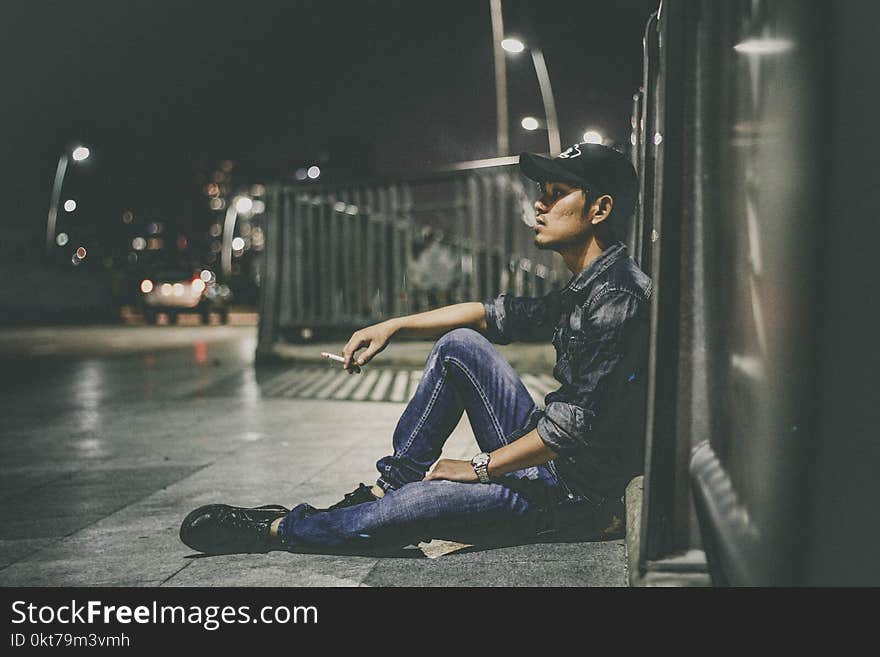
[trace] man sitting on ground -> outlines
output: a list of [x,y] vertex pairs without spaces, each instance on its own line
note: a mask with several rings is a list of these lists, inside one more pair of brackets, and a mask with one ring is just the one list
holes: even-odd
[[[536,299],[503,294],[484,303],[469,302],[389,320],[356,331],[343,349],[344,368],[350,371],[371,361],[398,334],[440,336],[428,357],[421,382],[398,422],[392,441],[393,452],[377,461],[378,477],[374,486],[361,485],[327,510],[302,503],[290,510],[282,506],[247,508],[216,504],[201,507],[188,514],[179,531],[182,542],[196,550],[210,554],[280,550],[395,548],[435,538],[478,544],[566,537],[593,538],[619,535],[623,527],[625,484],[642,469],[644,386],[652,283],[615,237],[611,226],[631,216],[637,199],[637,177],[626,157],[603,145],[578,143],[554,159],[523,153],[519,159],[522,173],[539,183],[541,195],[536,204],[535,246],[559,253],[573,276],[563,288]],[[558,358],[553,372],[561,387],[546,396],[544,410],[537,406],[512,367],[490,343],[552,340]],[[465,411],[480,451],[471,461],[440,459],[442,447]]]

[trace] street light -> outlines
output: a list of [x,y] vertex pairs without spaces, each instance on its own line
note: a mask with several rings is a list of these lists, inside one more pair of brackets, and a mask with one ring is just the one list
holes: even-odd
[[[537,48],[528,48],[531,54],[543,101],[546,124],[546,128],[548,132],[549,151],[551,155],[561,153],[561,140],[558,125],[558,121],[552,89],[545,61],[541,50]],[[519,39],[510,37],[502,40],[502,48],[509,53],[515,54],[527,49],[526,45]],[[532,131],[537,128],[525,128]]]
[[248,196],[242,196],[237,198],[236,205],[236,211],[239,213],[245,213],[250,212],[253,206],[253,202]]
[[234,248],[237,244],[233,236],[235,227],[239,213],[244,214],[251,212],[253,205],[253,201],[247,196],[241,195],[236,197],[228,204],[223,229],[221,251],[221,269],[225,276],[231,275],[232,265],[232,255],[234,250],[242,250]]
[[524,43],[518,39],[510,37],[502,40],[501,45],[504,50],[511,53],[518,53],[522,52],[525,48]]
[[584,133],[582,137],[582,141],[586,143],[599,144],[603,144],[604,140],[603,136],[598,132],[593,130],[589,130]]
[[540,122],[534,117],[528,116],[521,119],[521,125],[523,129],[530,131],[537,130],[540,126]]
[[[46,251],[47,255],[51,255],[56,238],[55,233],[59,203],[64,177],[68,166],[69,160],[67,151],[64,151],[59,158],[52,190],[50,198],[50,203],[47,221],[46,244]],[[88,148],[84,146],[78,146],[73,151],[71,155],[75,163],[85,161],[90,156],[90,152]]]

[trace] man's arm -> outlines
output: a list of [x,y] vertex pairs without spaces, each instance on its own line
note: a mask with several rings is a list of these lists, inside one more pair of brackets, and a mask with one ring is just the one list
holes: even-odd
[[[484,334],[491,342],[506,344],[512,341],[535,341],[548,340],[552,334],[559,313],[560,291],[553,291],[541,297],[513,297],[508,294],[503,294],[484,302],[469,302],[451,305],[438,309],[391,319],[355,332],[343,349],[343,368],[348,370],[355,361],[361,366],[386,347],[389,340],[399,331],[404,335],[424,337],[434,337],[456,328],[472,328]],[[365,351],[355,358],[355,352],[365,347]]]
[[364,365],[387,346],[388,341],[396,334],[418,337],[433,337],[456,328],[472,328],[485,334],[487,327],[484,304],[479,302],[467,302],[452,305],[420,313],[394,318],[356,331],[345,346],[342,354],[344,359],[343,368],[348,370],[355,357],[356,352],[360,349],[366,347],[365,351],[356,357],[357,366]]
[[476,302],[467,302],[447,306],[433,310],[388,320],[395,328],[395,332],[406,336],[419,337],[435,337],[449,330],[457,328],[472,328],[485,334],[487,325],[484,307],[482,303]]
[[[489,476],[494,479],[510,472],[524,468],[544,464],[556,458],[557,454],[547,446],[538,434],[536,429],[520,438],[490,453],[490,460],[488,468]],[[440,459],[426,476],[425,480],[440,479],[470,483],[478,482],[478,478],[470,461],[464,460]]]

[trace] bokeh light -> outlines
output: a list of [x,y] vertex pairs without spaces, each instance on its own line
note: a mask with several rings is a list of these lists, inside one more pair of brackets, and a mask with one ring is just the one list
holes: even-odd
[[236,203],[235,203],[237,212],[241,213],[245,213],[250,212],[253,206],[253,202],[250,198],[245,196],[237,197]]

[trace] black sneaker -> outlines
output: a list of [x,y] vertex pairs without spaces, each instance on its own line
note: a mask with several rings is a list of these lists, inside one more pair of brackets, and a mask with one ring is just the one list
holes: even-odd
[[353,506],[364,503],[376,501],[378,498],[372,492],[370,486],[360,483],[357,489],[349,493],[345,494],[343,500],[325,509],[320,509],[320,511],[328,511]]
[[248,553],[263,553],[281,545],[271,540],[269,534],[269,529],[272,522],[287,515],[290,511],[281,505],[269,505],[251,508],[243,508],[220,504],[213,504],[201,507],[189,513],[182,523],[179,534],[181,541],[194,550],[209,554]]

